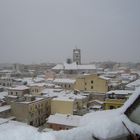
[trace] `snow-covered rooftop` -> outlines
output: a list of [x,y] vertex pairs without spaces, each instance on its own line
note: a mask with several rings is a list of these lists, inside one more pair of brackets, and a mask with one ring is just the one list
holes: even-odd
[[52,115],[50,115],[47,122],[49,123],[58,124],[69,126],[71,126],[75,127],[79,126],[80,121],[81,117],[81,116],[74,115],[60,114],[56,113],[58,114]]
[[140,79],[137,79],[137,80],[126,85],[126,87],[140,87]]
[[32,77],[25,77],[27,78],[23,78],[22,81],[23,82],[27,82],[27,84],[32,84],[33,82],[34,84],[33,79]]
[[9,92],[3,91],[5,92],[0,92],[0,99],[2,99],[9,94],[7,93]]
[[101,104],[105,103],[104,102],[99,100],[93,100],[88,103],[90,103],[95,102]]
[[39,77],[35,77],[37,78],[33,78],[33,82],[39,83],[40,82],[44,82],[45,80],[46,79]]
[[63,70],[63,64],[58,64],[51,69],[55,70]]
[[15,95],[7,95],[7,97],[17,99],[15,98],[19,98]]
[[0,70],[0,73],[12,73],[14,71],[12,70]]
[[47,85],[46,83],[31,83],[27,85],[30,87],[34,87],[35,86],[39,87],[43,87]]
[[80,94],[75,95],[74,92],[74,91],[59,89],[51,89],[47,88],[42,91],[43,95],[43,96],[48,97],[55,97],[56,100],[70,100],[71,101],[77,99],[85,99],[86,97]]
[[102,106],[100,105],[94,105],[89,107],[91,108],[89,109],[101,109]]
[[[44,99],[45,98],[37,97],[36,96],[35,100],[31,101],[33,100],[29,101],[25,101],[19,102],[17,103],[28,104],[40,101]],[[32,96],[32,95],[31,94],[31,96]]]
[[25,77],[27,78],[23,78],[22,81],[23,82],[27,82],[27,86],[28,85],[36,83],[44,83],[45,81],[45,79],[40,77],[34,77],[36,78],[29,77]]
[[99,75],[100,78],[105,80],[109,80],[112,79],[101,75],[100,77]]
[[62,83],[73,84],[77,81],[74,79],[66,79],[62,78],[60,79],[56,79],[52,82],[57,83]]
[[63,101],[70,102],[74,102],[74,99],[65,97],[58,97],[51,100],[56,101]]
[[9,88],[9,90],[25,90],[29,89],[29,87],[22,85],[20,86],[18,86]]
[[106,93],[107,94],[113,94],[111,93],[123,95],[132,94],[136,92],[132,90],[112,90]]
[[70,64],[65,63],[61,64],[57,64],[56,66],[51,69],[56,70],[96,70],[96,66],[94,64],[90,64],[82,65],[84,64],[80,65],[77,65],[76,62],[74,62]]
[[9,105],[3,105],[5,106],[0,106],[0,113],[11,109],[11,106]]

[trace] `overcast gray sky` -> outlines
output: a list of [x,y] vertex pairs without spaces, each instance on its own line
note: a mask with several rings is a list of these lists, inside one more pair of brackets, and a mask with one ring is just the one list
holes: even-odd
[[35,63],[46,62],[63,62],[67,58],[72,56],[72,49],[76,46],[81,49],[82,53],[82,62],[102,61],[109,61],[107,60],[126,62],[130,61],[135,62],[140,62],[140,0],[0,0],[0,63],[7,62]]

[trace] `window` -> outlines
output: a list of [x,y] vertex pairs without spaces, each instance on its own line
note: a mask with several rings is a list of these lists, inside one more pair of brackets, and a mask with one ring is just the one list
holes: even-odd
[[93,84],[93,80],[91,80],[91,84]]
[[33,126],[33,121],[32,121],[28,123],[31,124],[29,125]]
[[115,109],[115,107],[114,106],[110,106],[110,109]]
[[87,88],[84,89],[87,90]]
[[59,130],[62,130],[64,128],[60,127],[59,126]]
[[41,111],[39,109],[38,112],[39,116],[41,113]]
[[37,105],[35,105],[36,110],[37,109]]
[[87,85],[86,81],[85,84],[86,85]]
[[91,89],[93,89],[93,86],[91,86]]
[[32,107],[30,107],[30,111],[32,111]]
[[38,108],[42,107],[41,106],[41,104],[38,104]]
[[128,111],[127,109],[126,114],[130,120],[140,125],[140,116],[139,118],[140,110],[140,95],[139,98],[134,102],[130,108],[128,108]]
[[13,92],[11,92],[11,95],[13,95]]

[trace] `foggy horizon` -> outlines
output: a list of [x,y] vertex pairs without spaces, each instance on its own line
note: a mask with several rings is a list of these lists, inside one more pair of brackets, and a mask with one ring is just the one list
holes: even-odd
[[14,0],[5,0],[0,2],[0,63],[21,63],[25,64],[46,63],[48,62],[53,63],[64,62],[68,58],[72,58],[73,49],[76,47],[81,49],[82,62],[109,61],[122,62],[140,62],[139,51],[140,53],[140,15],[139,17],[140,9],[140,0],[108,0],[104,1],[94,0],[72,0],[68,1],[64,0],[52,0],[54,1],[42,0],[39,1],[35,0],[26,0],[22,1]]

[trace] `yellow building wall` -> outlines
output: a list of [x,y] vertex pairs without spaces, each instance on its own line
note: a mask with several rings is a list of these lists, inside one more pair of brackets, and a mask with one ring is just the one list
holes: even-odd
[[30,94],[35,95],[36,95],[36,96],[41,94],[41,93],[44,88],[45,87],[37,86],[31,86],[30,89]]
[[125,101],[124,100],[120,100],[114,99],[116,100],[107,99],[106,101],[105,99],[104,108],[106,110],[108,110],[112,108],[110,107],[114,107],[111,109],[115,109],[121,107],[124,103]]
[[59,113],[64,114],[73,114],[74,105],[74,101],[68,101],[56,100],[52,100],[51,103],[51,114]]
[[84,78],[80,78],[76,79],[76,82],[74,88],[76,90],[85,91],[85,82]]
[[108,85],[107,80],[103,79],[100,78],[100,77],[95,74],[91,75],[87,75],[81,78],[77,78],[76,80],[75,89],[82,91],[94,92],[101,93],[106,93],[108,90]]

